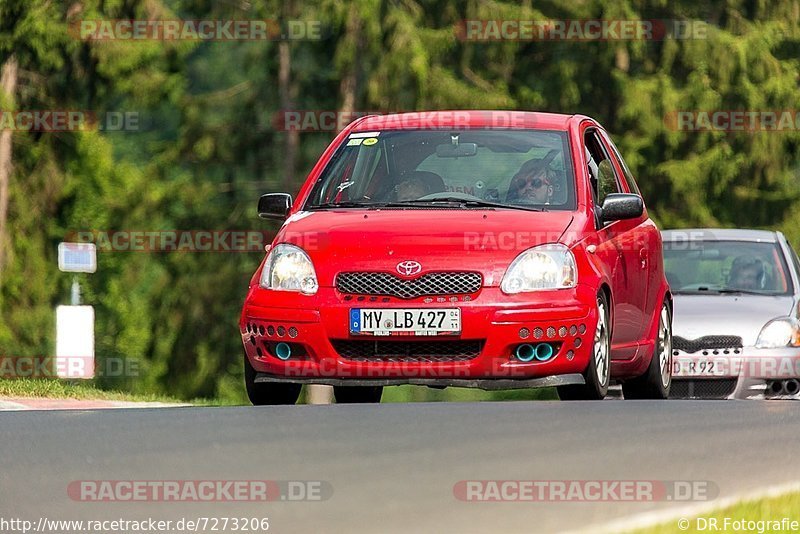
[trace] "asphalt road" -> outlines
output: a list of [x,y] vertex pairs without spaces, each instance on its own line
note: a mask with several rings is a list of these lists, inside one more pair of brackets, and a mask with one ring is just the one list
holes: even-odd
[[[269,517],[269,532],[554,532],[581,528],[648,511],[683,505],[673,502],[465,502],[454,497],[453,486],[460,480],[677,480],[711,482],[723,497],[800,479],[800,405],[792,402],[698,401],[621,401],[586,403],[532,402],[387,404],[379,405],[145,409],[127,410],[0,413],[0,518],[97,519],[177,519],[183,517]],[[68,497],[68,483],[83,480],[200,480],[322,480],[332,487],[332,496],[322,501],[249,503],[79,502]]]

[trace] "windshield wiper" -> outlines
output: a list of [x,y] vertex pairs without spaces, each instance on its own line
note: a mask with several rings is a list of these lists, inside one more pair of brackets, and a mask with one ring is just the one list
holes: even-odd
[[476,207],[474,208],[486,207],[506,209],[514,209],[526,211],[543,212],[546,208],[529,207],[517,205],[506,204],[478,199],[466,199],[458,197],[441,197],[430,199],[421,199],[388,203],[389,207],[400,206],[428,206],[434,203],[439,203],[456,204],[461,207]]
[[[424,201],[412,201],[372,202],[362,202],[348,201],[333,203],[334,202],[323,203],[309,207],[308,210],[321,209],[350,208],[376,209],[387,208],[418,207],[430,207],[430,204]],[[453,207],[457,207],[455,204]]]
[[364,202],[346,201],[334,203],[330,202],[309,206],[308,210],[323,209],[346,208],[382,209],[383,208],[429,208],[433,205],[439,204],[444,206],[456,208],[471,207],[477,208],[484,207],[490,208],[511,209],[536,212],[541,212],[546,210],[544,208],[530,207],[515,205],[511,205],[476,199],[466,199],[455,197],[443,197],[434,199],[381,202]]
[[366,208],[371,207],[376,205],[375,203],[367,202],[345,201],[341,202],[330,202],[313,205],[308,207],[309,210],[320,209],[345,208]]
[[745,289],[724,288],[714,289],[703,286],[697,288],[696,292],[699,293],[729,294],[739,294],[762,295],[770,295],[762,291],[749,290]]
[[762,291],[751,290],[743,289],[735,289],[727,288],[716,291],[719,293],[724,294],[741,294],[762,295],[770,295]]

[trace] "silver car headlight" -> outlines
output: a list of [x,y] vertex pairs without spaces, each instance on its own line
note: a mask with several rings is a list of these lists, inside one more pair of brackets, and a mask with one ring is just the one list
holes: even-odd
[[758,337],[756,344],[756,348],[800,347],[800,324],[796,319],[789,317],[783,317],[769,321],[762,329]]
[[519,254],[510,265],[501,282],[501,290],[506,294],[575,287],[577,280],[577,272],[574,255],[567,247],[561,244],[547,244],[534,247]]
[[300,292],[307,295],[314,295],[318,289],[318,282],[312,262],[304,250],[294,245],[286,244],[280,244],[272,248],[268,255],[260,277],[260,288],[276,290]]

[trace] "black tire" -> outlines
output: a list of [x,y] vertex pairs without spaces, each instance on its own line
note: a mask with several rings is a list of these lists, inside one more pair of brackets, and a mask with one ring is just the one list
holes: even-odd
[[610,313],[607,296],[601,291],[597,296],[598,320],[591,357],[586,369],[583,373],[585,384],[577,385],[559,386],[557,389],[560,400],[602,400],[607,395],[610,378],[611,330]]
[[669,395],[671,384],[672,356],[672,314],[666,298],[662,305],[659,315],[659,324],[652,357],[646,372],[639,377],[625,381],[622,385],[623,394],[625,399],[666,399]]
[[256,406],[263,405],[292,405],[296,404],[301,388],[301,384],[287,383],[255,383],[256,372],[245,354],[244,359],[244,377],[245,385],[248,397],[251,403]]
[[383,386],[334,386],[334,395],[337,404],[354,403],[379,403],[381,399],[383,390]]

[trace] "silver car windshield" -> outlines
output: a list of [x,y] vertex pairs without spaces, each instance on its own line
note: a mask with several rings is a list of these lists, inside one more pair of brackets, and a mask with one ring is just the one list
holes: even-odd
[[343,142],[315,185],[304,208],[309,209],[333,207],[353,208],[386,206],[403,207],[425,207],[432,204],[464,208],[492,206],[555,210],[575,210],[575,186],[566,132],[543,130],[408,130],[353,133]]
[[783,295],[791,293],[792,285],[783,253],[776,243],[698,240],[690,242],[664,242],[664,266],[672,293],[717,293],[721,294],[733,292],[753,293],[769,295]]

